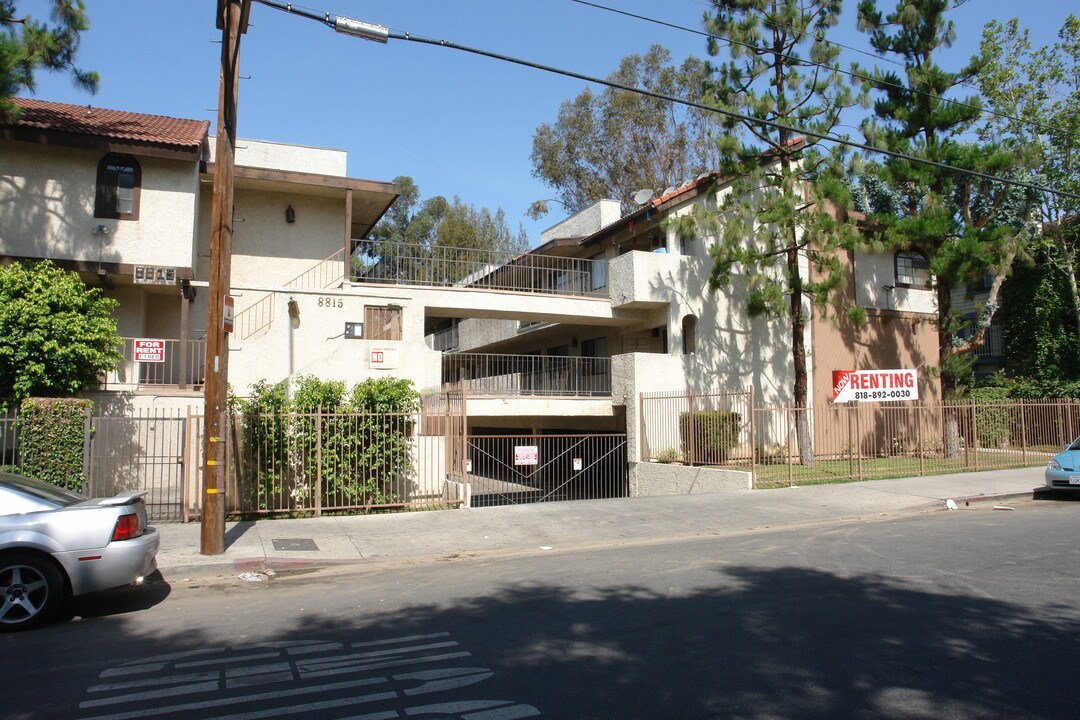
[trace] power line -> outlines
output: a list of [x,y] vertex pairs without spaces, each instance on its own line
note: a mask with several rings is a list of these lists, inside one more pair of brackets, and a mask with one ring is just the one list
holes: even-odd
[[270,7],[317,21],[341,33],[385,44],[390,39],[421,43],[452,49],[608,87],[726,116],[744,123],[760,125],[862,150],[1003,184],[1080,200],[1080,195],[1022,181],[1009,179],[872,146],[842,137],[834,136],[695,102],[539,63],[452,42],[391,31],[385,27],[338,16],[301,9],[291,3],[278,0],[254,0]]
[[[775,53],[770,49],[669,22],[655,18],[607,6],[587,0],[570,0],[571,2],[669,28],[742,47],[755,51],[766,52],[803,65],[807,67],[818,67],[872,83],[880,89],[888,87],[968,109],[975,110],[982,114],[1009,120],[1037,128],[1067,135],[1080,136],[1080,134],[1035,121],[1031,121],[959,100],[947,98],[927,92],[914,89],[859,73],[804,59],[798,56],[784,53]],[[903,66],[902,63],[826,39],[821,40],[826,43],[872,56],[877,59]],[[800,32],[789,27],[777,24],[777,26],[793,33]],[[961,83],[966,87],[970,87],[965,83]]]

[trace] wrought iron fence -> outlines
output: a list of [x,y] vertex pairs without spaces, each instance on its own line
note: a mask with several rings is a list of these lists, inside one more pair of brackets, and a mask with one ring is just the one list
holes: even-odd
[[594,357],[457,353],[443,356],[442,365],[442,384],[463,382],[471,395],[495,396],[517,396],[534,395],[557,396],[609,396],[611,392],[611,358]]
[[389,414],[316,413],[254,414],[234,417],[230,439],[233,449],[227,506],[229,512],[247,514],[298,512],[318,514],[328,511],[450,506],[462,502],[447,482],[447,444],[443,425],[419,413]]
[[[648,393],[641,396],[641,459],[647,461],[733,467],[753,472],[756,487],[909,476],[1027,466],[1043,464],[1067,442],[1080,435],[1080,400],[1066,400],[925,404],[832,404],[806,408],[755,405],[750,391],[736,390],[710,393]],[[801,464],[797,438],[798,414],[807,413],[813,448],[813,464]]]
[[365,241],[359,245],[353,260],[352,281],[412,285],[476,288],[577,296],[606,296],[606,261],[486,250],[385,242]]
[[198,453],[192,458],[192,450],[199,446],[191,441],[196,418],[187,411],[174,410],[150,412],[139,415],[91,416],[90,421],[90,440],[87,444],[87,485],[84,492],[91,496],[110,496],[124,491],[144,490],[148,517],[151,522],[177,522],[188,518],[200,467]]

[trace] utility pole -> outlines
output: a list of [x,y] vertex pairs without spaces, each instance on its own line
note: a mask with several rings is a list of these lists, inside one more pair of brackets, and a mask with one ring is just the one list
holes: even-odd
[[250,0],[217,0],[217,27],[222,30],[222,39],[217,130],[211,216],[210,268],[208,281],[207,368],[204,389],[204,457],[201,526],[201,554],[211,555],[224,553],[225,516],[227,404],[229,341],[224,325],[225,297],[230,292],[231,248],[234,195],[234,164],[236,137],[237,94],[240,40],[247,27]]

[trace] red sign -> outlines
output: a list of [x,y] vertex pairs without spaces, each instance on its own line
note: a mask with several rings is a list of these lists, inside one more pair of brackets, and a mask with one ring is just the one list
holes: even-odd
[[232,333],[234,329],[234,323],[235,311],[234,298],[227,294],[224,299],[223,312],[223,329],[225,333]]
[[833,371],[833,399],[834,403],[859,402],[871,402],[917,400],[919,396],[916,369],[898,369],[894,370],[851,370]]
[[136,362],[153,363],[163,363],[165,360],[165,341],[154,339],[134,339],[133,355]]

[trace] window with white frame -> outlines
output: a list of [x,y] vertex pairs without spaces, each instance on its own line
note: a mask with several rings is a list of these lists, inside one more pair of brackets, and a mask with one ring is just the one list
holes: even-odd
[[925,289],[931,287],[931,278],[928,258],[922,253],[915,250],[901,250],[894,255],[895,283],[896,287],[920,288]]

